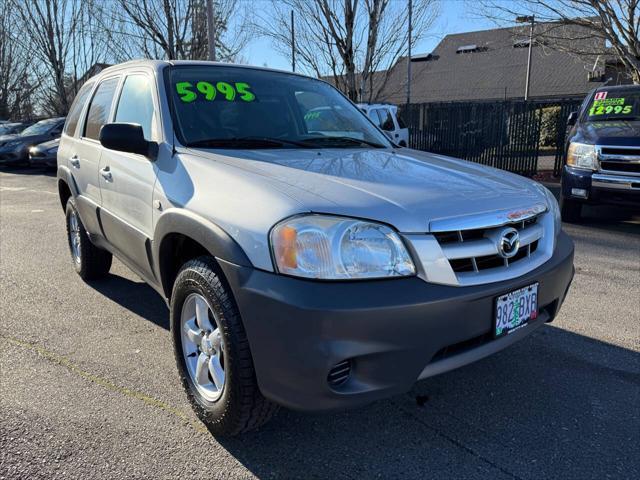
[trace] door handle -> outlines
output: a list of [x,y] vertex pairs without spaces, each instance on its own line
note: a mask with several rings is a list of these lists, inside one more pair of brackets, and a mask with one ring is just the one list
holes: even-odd
[[77,155],[74,155],[68,159],[71,165],[75,168],[80,168],[80,163],[79,159]]
[[111,182],[112,180],[112,174],[109,166],[107,166],[100,170],[101,177],[102,176],[106,181]]

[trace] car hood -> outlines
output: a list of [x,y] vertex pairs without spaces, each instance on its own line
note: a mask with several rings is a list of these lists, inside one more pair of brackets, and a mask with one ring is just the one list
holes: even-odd
[[10,134],[6,135],[0,135],[0,144],[2,144],[14,139],[19,138],[19,136],[15,134]]
[[50,139],[52,138],[47,135],[35,135],[25,136],[14,134],[12,135],[8,135],[0,136],[0,145],[5,143],[9,141],[18,140],[22,143],[29,143],[34,145]]
[[631,121],[623,120],[619,121],[611,120],[612,121],[592,122],[581,123],[576,130],[575,136],[573,136],[572,141],[589,144],[627,146],[640,146],[640,121]]
[[60,140],[60,138],[48,141],[39,144],[35,147],[41,150],[46,150],[59,146]]
[[294,150],[280,149],[243,152],[227,150],[208,151],[198,150],[198,154],[250,171],[278,184],[277,188],[299,202],[305,210],[371,219],[387,223],[404,232],[427,232],[431,223],[437,220],[509,210],[520,210],[547,203],[542,188],[538,183],[507,172],[452,158],[406,149],[394,150],[388,149]]

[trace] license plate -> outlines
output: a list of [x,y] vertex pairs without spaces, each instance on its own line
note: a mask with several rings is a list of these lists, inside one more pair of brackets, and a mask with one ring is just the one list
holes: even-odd
[[538,315],[538,283],[536,283],[508,293],[497,298],[496,302],[494,335],[496,338],[511,333],[516,330],[525,326],[531,321],[536,319]]

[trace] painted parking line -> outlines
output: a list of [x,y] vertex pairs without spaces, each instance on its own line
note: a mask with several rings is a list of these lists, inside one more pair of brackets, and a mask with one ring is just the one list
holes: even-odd
[[6,191],[9,192],[24,192],[43,193],[53,195],[58,195],[58,193],[44,190],[29,189],[25,187],[0,187],[0,192]]
[[209,433],[205,426],[198,421],[192,420],[189,415],[177,408],[172,406],[167,403],[141,392],[125,387],[116,384],[109,380],[84,370],[66,357],[33,343],[27,342],[14,337],[0,335],[1,339],[15,346],[24,348],[37,354],[51,363],[65,368],[74,374],[106,389],[129,398],[141,401],[148,406],[163,411],[176,417],[182,421],[188,424],[197,431],[205,434]]

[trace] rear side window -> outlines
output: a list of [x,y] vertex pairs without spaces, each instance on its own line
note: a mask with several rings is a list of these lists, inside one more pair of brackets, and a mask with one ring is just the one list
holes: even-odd
[[112,78],[102,82],[98,87],[91,101],[85,126],[84,137],[98,140],[101,127],[107,123],[114,94],[118,82],[118,78]]
[[150,78],[145,75],[130,75],[125,80],[118,103],[115,118],[115,122],[121,122],[132,123],[141,125],[146,140],[151,140],[152,126],[154,111],[154,106]]
[[80,116],[93,84],[89,83],[84,85],[77,94],[68,114],[64,129],[64,133],[70,136],[74,135]]
[[396,118],[398,123],[399,128],[403,129],[408,127],[406,125],[406,124],[400,115],[399,114]]

